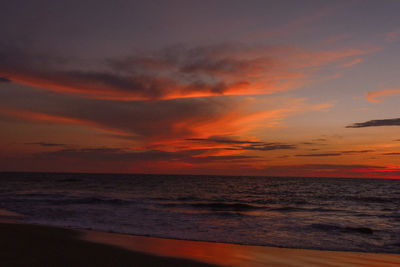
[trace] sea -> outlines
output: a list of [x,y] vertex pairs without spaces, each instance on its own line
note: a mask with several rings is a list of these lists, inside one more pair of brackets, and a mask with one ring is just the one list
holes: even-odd
[[20,220],[24,223],[57,226],[178,239],[233,243],[239,244],[325,250],[352,251],[386,253],[400,253],[400,180],[380,179],[265,177],[181,175],[40,173],[0,173],[0,209],[14,212],[22,215]]

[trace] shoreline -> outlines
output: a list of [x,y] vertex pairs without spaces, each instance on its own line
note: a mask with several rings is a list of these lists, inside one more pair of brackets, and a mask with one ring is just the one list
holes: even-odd
[[80,230],[84,234],[84,239],[89,241],[117,246],[128,250],[137,251],[163,256],[167,256],[197,260],[220,266],[235,266],[239,267],[250,266],[351,266],[400,266],[400,255],[396,254],[375,253],[340,251],[283,248],[266,246],[259,246],[212,242],[183,240],[164,238],[131,235],[114,233],[100,232],[89,230]]
[[[394,252],[389,252],[353,250],[333,250],[320,248],[316,248],[288,247],[269,245],[250,244],[244,243],[238,243],[207,240],[185,239],[176,237],[166,237],[154,235],[125,233],[124,232],[108,231],[98,230],[91,228],[82,228],[70,226],[49,225],[45,224],[33,223],[27,223],[19,221],[16,217],[2,217],[0,214],[0,224],[3,223],[21,224],[25,225],[40,226],[58,228],[72,230],[80,232],[84,234],[91,232],[108,234],[117,235],[130,236],[140,238],[146,238],[164,240],[168,240],[188,242],[200,242],[210,244],[220,244],[240,246],[259,247],[282,249],[314,251],[329,252],[359,253],[373,254],[396,255],[400,255],[400,250],[398,254]],[[1,214],[1,208],[0,211]]]
[[189,239],[178,238],[172,237],[166,237],[154,235],[137,234],[109,231],[98,230],[90,228],[83,228],[68,226],[51,225],[35,223],[26,223],[19,220],[25,216],[18,213],[4,209],[0,209],[0,223],[8,223],[29,225],[38,226],[51,227],[56,228],[67,229],[77,231],[86,234],[90,232],[109,234],[117,235],[130,236],[140,238],[146,238],[164,240],[168,240],[188,242],[200,242],[210,244],[222,244],[239,246],[260,247],[282,249],[314,251],[331,252],[340,252],[359,253],[393,255],[400,255],[400,250],[399,253],[367,251],[343,250],[333,250],[318,248],[312,248],[290,247],[285,247],[270,245],[265,245],[251,244],[239,243],[227,242],[203,240]]
[[[21,250],[25,251],[24,254],[39,258],[38,265],[23,264],[18,266],[41,266],[46,259],[34,253],[29,253],[30,247],[26,242],[30,243],[31,235],[36,236],[32,239],[41,240],[35,246],[52,249],[53,245],[63,247],[67,244],[74,243],[79,247],[83,246],[88,251],[88,255],[102,253],[102,257],[108,259],[91,263],[83,258],[84,254],[73,249],[63,251],[63,255],[72,255],[74,266],[113,266],[106,264],[117,254],[124,254],[122,266],[131,266],[132,264],[140,266],[156,266],[149,262],[157,262],[163,266],[267,266],[389,266],[400,266],[400,254],[337,251],[299,249],[248,245],[200,241],[195,241],[105,232],[81,229],[25,224],[17,221],[18,217],[9,216],[2,216],[0,223],[0,233],[2,237],[3,251],[2,260],[15,253],[21,256]],[[16,246],[14,250],[5,245],[11,242]],[[13,233],[21,233],[21,230],[25,234],[17,236]],[[9,229],[5,233],[4,228]],[[50,258],[48,260],[59,260]],[[13,265],[12,260],[9,265]]]
[[25,224],[10,220],[1,218],[0,225],[0,259],[3,266],[41,266],[102,266],[106,267],[119,266],[165,266],[169,267],[178,266],[211,267],[215,265],[205,263],[188,259],[160,256],[152,254],[129,250],[105,243],[99,243],[87,241],[82,238],[83,233],[79,230],[57,227],[37,225]]

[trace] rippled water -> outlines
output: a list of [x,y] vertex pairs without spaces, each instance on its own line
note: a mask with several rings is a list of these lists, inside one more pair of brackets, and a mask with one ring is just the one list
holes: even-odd
[[294,178],[203,176],[177,175],[125,175],[79,174],[0,173],[0,209],[4,209],[25,215],[24,222],[83,228],[134,234],[184,239],[301,248],[400,253],[400,180],[370,179]]

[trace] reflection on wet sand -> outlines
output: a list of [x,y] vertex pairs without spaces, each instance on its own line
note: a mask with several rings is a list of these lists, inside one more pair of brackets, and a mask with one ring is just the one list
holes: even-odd
[[84,230],[84,239],[89,241],[114,245],[120,247],[131,250],[144,252],[157,255],[191,259],[224,266],[328,266],[368,266],[372,267],[393,266],[400,266],[400,255],[367,253],[347,252],[325,251],[268,247],[206,242],[180,240],[138,236],[110,233],[99,232]]

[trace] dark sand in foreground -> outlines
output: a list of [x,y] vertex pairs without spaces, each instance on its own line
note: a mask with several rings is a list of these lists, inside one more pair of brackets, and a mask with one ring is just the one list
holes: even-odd
[[177,259],[151,255],[140,252],[131,251],[109,245],[94,243],[78,239],[83,234],[78,231],[67,229],[43,226],[5,223],[0,223],[0,266],[70,266],[172,266],[213,266],[208,264],[193,261],[184,259]]
[[400,255],[367,253],[326,251],[252,246],[220,243],[189,241],[138,236],[82,230],[76,230],[44,226],[9,223],[3,222],[0,226],[0,266],[195,266],[249,266],[253,267],[260,266],[357,266],[394,267],[400,266]]

